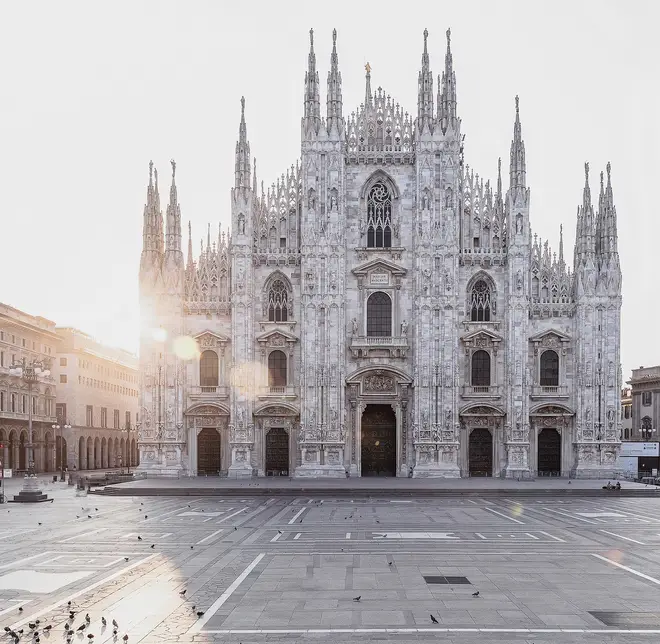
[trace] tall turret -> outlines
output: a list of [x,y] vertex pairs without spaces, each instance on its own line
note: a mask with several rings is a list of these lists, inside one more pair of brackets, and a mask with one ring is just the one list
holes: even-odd
[[449,28],[446,33],[447,39],[447,47],[445,59],[445,69],[439,81],[438,94],[438,118],[443,134],[449,129],[458,130],[457,107],[456,82],[455,72],[453,70],[453,62],[451,50],[451,31]]
[[327,88],[327,126],[329,133],[334,125],[339,133],[343,128],[343,115],[342,110],[343,106],[342,97],[342,80],[338,65],[338,58],[336,46],[337,32],[335,28],[333,31],[333,47],[331,55],[331,67],[328,73]]
[[526,172],[525,149],[524,142],[522,138],[520,117],[519,112],[519,98],[517,95],[515,99],[516,111],[514,126],[514,133],[511,145],[510,154],[510,189],[515,202],[520,198],[525,199],[526,187]]
[[580,267],[584,267],[589,262],[592,266],[595,260],[596,244],[594,213],[589,182],[589,163],[585,161],[585,184],[583,190],[583,203],[578,209],[577,218],[574,263],[574,272],[577,274]]
[[247,132],[245,120],[245,98],[241,96],[241,118],[239,128],[239,138],[236,144],[235,155],[235,188],[250,188],[250,147],[247,138]]
[[314,48],[313,29],[310,29],[310,49],[308,57],[308,69],[305,75],[305,81],[303,131],[309,131],[310,127],[316,133],[320,124],[320,104],[319,75],[316,66],[316,58]]
[[430,67],[429,56],[427,47],[428,29],[423,31],[424,40],[421,69],[418,76],[418,111],[417,124],[418,132],[431,131],[433,124],[433,76]]
[[147,188],[147,198],[143,213],[143,245],[140,264],[140,271],[141,279],[145,278],[147,273],[151,273],[155,270],[159,271],[163,253],[162,238],[162,214],[160,210],[157,179],[157,173],[154,169],[153,161],[149,162],[149,180]]
[[[177,189],[175,181],[176,164],[174,160],[171,160],[172,172],[172,181],[170,189],[170,197],[166,212],[167,216],[166,243],[165,253],[166,259],[171,255],[178,261],[182,261],[181,232],[181,216],[180,207],[178,202]],[[177,257],[181,254],[181,258]]]

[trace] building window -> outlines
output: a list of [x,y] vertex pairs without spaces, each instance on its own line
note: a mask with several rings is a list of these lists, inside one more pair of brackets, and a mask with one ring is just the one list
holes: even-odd
[[120,413],[118,409],[115,409],[113,415],[113,425],[114,429],[119,429],[120,427]]
[[286,356],[283,351],[275,350],[270,353],[268,357],[268,369],[269,387],[286,387],[287,383],[287,361]]
[[624,440],[628,440],[630,437],[630,433],[629,428],[624,428]]
[[94,423],[93,414],[93,406],[87,404],[86,409],[86,426],[88,427],[92,427],[94,426],[93,421]]
[[107,428],[107,408],[102,407],[101,410],[101,428]]
[[32,397],[32,412],[33,414],[37,414],[38,413],[37,402],[38,399],[36,397]]
[[200,387],[218,387],[219,373],[218,356],[214,351],[206,350],[200,355]]
[[5,394],[4,392],[0,392],[0,411],[4,411],[5,409]]
[[547,350],[542,353],[540,361],[540,385],[544,387],[559,387],[559,356],[554,350]]
[[10,411],[12,412],[16,412],[16,395],[15,393],[11,393],[11,407]]
[[392,203],[391,193],[383,182],[378,182],[370,189],[367,201],[367,247],[372,248],[387,248],[391,247]]
[[378,291],[370,295],[367,301],[367,336],[374,337],[378,336],[383,337],[388,337],[392,335],[392,301],[386,293]]
[[26,348],[26,340],[24,337],[22,340],[22,347]]
[[652,402],[652,392],[646,391],[648,392],[642,392],[642,405],[645,406],[651,406]]
[[278,279],[273,281],[268,294],[268,311],[269,321],[274,322],[286,322],[288,318],[288,292],[284,282]]
[[624,405],[623,410],[624,408],[624,417],[625,419],[629,419],[630,417],[630,412],[631,410],[629,405]]
[[66,367],[67,365],[67,358],[65,357],[60,357],[60,366],[62,366]]
[[487,283],[483,280],[478,280],[471,289],[470,301],[471,321],[476,322],[487,322],[491,320],[491,308],[492,310],[491,290]]
[[66,384],[67,382],[67,375],[65,374],[60,374],[60,383],[62,384]]
[[126,429],[130,429],[131,427],[131,413],[130,411],[126,411],[125,414],[125,425]]
[[21,409],[22,413],[28,413],[28,402],[27,397],[26,395],[22,395],[21,402]]
[[67,420],[66,405],[65,403],[56,403],[56,416],[58,424],[65,424]]
[[478,350],[472,354],[471,371],[471,382],[473,387],[488,387],[491,383],[491,361],[490,354],[483,350]]
[[5,356],[4,352],[0,352],[0,366],[3,367],[5,366]]

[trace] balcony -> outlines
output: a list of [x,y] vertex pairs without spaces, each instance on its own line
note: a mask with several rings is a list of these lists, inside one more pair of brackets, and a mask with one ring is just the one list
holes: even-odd
[[362,337],[352,336],[350,348],[354,358],[376,357],[397,358],[406,358],[408,349],[408,338],[405,336],[398,337],[386,336],[372,336]]
[[263,398],[267,399],[271,398],[282,399],[292,399],[297,397],[297,388],[293,386],[269,386],[265,387],[262,387],[259,392],[259,398]]
[[189,394],[192,401],[204,401],[221,399],[225,399],[229,397],[229,387],[225,385],[220,386],[194,386],[189,389]]
[[493,400],[501,397],[501,387],[497,385],[483,386],[478,386],[464,385],[461,394],[463,398],[476,399],[486,399]]
[[568,398],[569,394],[567,386],[540,386],[536,385],[532,387],[531,398],[534,399],[555,399]]
[[[0,419],[11,419],[22,420],[28,423],[28,412],[22,412],[0,411]],[[32,419],[34,423],[40,422],[47,423],[53,423],[57,422],[57,418],[55,415],[49,416],[38,414],[33,414]]]

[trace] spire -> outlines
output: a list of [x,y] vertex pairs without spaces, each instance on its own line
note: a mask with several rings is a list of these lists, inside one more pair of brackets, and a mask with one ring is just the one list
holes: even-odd
[[316,67],[316,59],[314,50],[313,29],[310,29],[310,49],[308,57],[308,69],[305,76],[305,88],[304,111],[304,118],[314,120],[320,120],[319,76]]
[[424,38],[424,42],[421,67],[418,77],[418,126],[420,133],[426,125],[430,129],[433,122],[433,76],[431,71],[427,46],[428,31],[426,28],[423,33]]
[[601,253],[606,254],[609,258],[618,257],[618,229],[616,209],[614,204],[611,180],[611,165],[609,161],[606,166],[607,182],[604,193],[601,217],[605,242],[606,240],[605,248],[601,247]]
[[191,227],[191,223],[189,220],[188,225],[188,246],[187,269],[192,272],[194,262],[193,255],[192,238]]
[[327,118],[328,130],[334,122],[338,127],[342,119],[342,81],[338,66],[338,57],[336,47],[337,31],[333,28],[333,46],[331,56],[331,67],[328,73],[327,88]]
[[210,223],[208,223],[207,226],[207,245],[206,249],[207,255],[210,254],[211,244],[211,238],[210,234],[211,230],[210,227]]
[[154,220],[156,252],[163,253],[164,247],[164,233],[163,218],[160,203],[158,180],[158,171],[154,167],[154,179],[153,198]]
[[154,191],[153,174],[154,166],[153,161],[149,161],[149,180],[147,188],[147,197],[143,213],[143,253],[156,250],[156,235],[154,209]]
[[245,118],[245,98],[241,96],[241,117],[239,129],[239,138],[236,144],[235,157],[235,188],[250,188],[250,147],[247,138],[247,134]]
[[371,88],[371,67],[368,61],[365,66],[366,75],[365,82],[365,107],[373,105],[373,94]]
[[166,251],[181,252],[181,217],[180,208],[178,201],[177,190],[175,181],[176,163],[172,158],[171,163],[172,169],[172,181],[170,189],[170,197],[166,212],[167,229],[166,230]]
[[563,224],[560,224],[560,228],[559,251],[559,262],[561,267],[563,268],[564,266],[564,257],[563,234]]
[[252,191],[253,189],[253,194],[256,199],[257,191],[257,181],[256,160],[256,156],[253,160],[253,184]]
[[519,113],[519,97],[515,96],[515,102],[516,110],[513,139],[511,144],[510,157],[510,189],[526,188],[526,174],[525,151],[524,143],[522,139],[520,118]]
[[576,231],[575,254],[575,265],[574,270],[576,270],[581,262],[594,258],[595,248],[594,232],[595,234],[593,208],[591,200],[591,194],[589,182],[589,163],[585,162],[584,166],[585,174],[585,184],[583,190],[583,203],[578,209]]
[[443,132],[446,132],[450,125],[456,129],[457,122],[456,111],[457,104],[456,89],[456,78],[453,69],[453,62],[451,50],[451,31],[449,28],[446,33],[447,41],[447,48],[445,58],[445,69],[439,82],[438,93],[438,118]]

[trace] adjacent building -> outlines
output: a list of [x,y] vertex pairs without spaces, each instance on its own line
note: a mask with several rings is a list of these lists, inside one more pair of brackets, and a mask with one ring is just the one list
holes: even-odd
[[464,162],[469,153],[462,132],[449,30],[443,72],[435,92],[425,30],[418,80],[417,109],[409,113],[381,88],[373,91],[371,66],[366,66],[364,101],[352,114],[345,113],[335,31],[327,79],[325,115],[321,109],[321,88],[312,32],[303,91],[300,157],[266,191],[258,181],[248,137],[243,98],[235,157],[235,183],[230,195],[231,231],[211,240],[210,229],[199,255],[195,256],[189,227],[187,259],[182,251],[181,214],[173,164],[165,219],[161,210],[158,176],[151,164],[143,220],[143,246],[139,271],[142,323],[140,358],[140,468],[159,474],[218,474],[239,477],[275,474],[315,477],[383,475],[410,477],[498,476],[524,478],[542,475],[613,477],[620,447],[620,333],[621,277],[610,163],[597,179],[597,205],[592,201],[590,168],[586,163],[573,252],[565,255],[561,227],[557,253],[533,232],[524,140],[517,96],[507,180],[498,161],[495,179],[487,182]]
[[[52,427],[56,420],[57,381],[52,372],[52,366],[60,342],[55,323],[42,317],[31,315],[8,305],[0,303],[0,442],[3,446],[0,455],[4,468],[19,472],[26,472],[29,466],[29,446],[32,440],[34,455],[34,466],[37,471],[55,471],[56,466],[55,433]],[[38,364],[43,372],[36,374],[36,380],[30,384],[23,378],[10,373],[11,367]],[[32,426],[32,437],[30,437],[30,419]],[[50,374],[44,375],[50,369]]]
[[621,395],[621,407],[620,418],[622,429],[621,441],[629,441],[632,436],[633,421],[632,406],[632,390],[630,387],[622,388]]
[[138,464],[138,458],[136,425],[138,421],[138,394],[139,390],[137,357],[124,350],[112,348],[99,343],[85,333],[73,328],[57,328],[56,332],[60,340],[58,352],[53,365],[53,372],[58,388],[56,410],[57,424],[64,441],[63,451],[66,455],[66,466],[70,469],[82,470],[119,467]]

